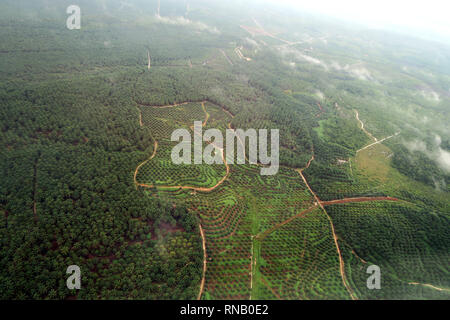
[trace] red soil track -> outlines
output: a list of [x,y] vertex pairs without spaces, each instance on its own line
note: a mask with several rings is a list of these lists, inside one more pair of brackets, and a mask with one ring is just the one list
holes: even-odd
[[152,106],[140,103],[138,104],[145,106],[149,106],[155,108],[170,108],[179,106],[186,105],[190,103],[198,103],[196,102],[182,102],[184,103],[179,103],[168,105],[153,105],[155,106],[151,105]]
[[[220,148],[213,143],[210,143],[221,151],[222,159],[226,167],[226,174],[217,184],[212,187],[208,188],[203,187],[181,186],[155,186],[137,182],[136,178],[139,169],[156,155],[156,151],[158,144],[155,140],[155,146],[153,154],[150,158],[139,165],[136,169],[134,175],[134,180],[136,187],[153,188],[157,187],[167,189],[177,189],[190,190],[202,192],[210,192],[214,190],[218,187],[224,182],[225,182],[228,177],[230,173],[230,168],[226,160],[225,154],[223,148]],[[204,104],[209,101],[205,100],[201,102],[203,111],[205,112],[205,119],[201,126],[205,127],[210,116],[207,112]],[[195,103],[193,102],[184,102],[178,104],[162,106],[151,106],[158,108],[167,108],[174,107],[182,105],[185,105],[189,103]],[[196,131],[194,134],[198,134]]]
[[219,107],[232,118],[236,117],[225,107],[225,106],[207,99],[203,100],[195,100],[182,102],[169,105],[155,105],[143,102],[136,101],[134,98],[134,102],[139,105],[142,106],[150,107],[155,108],[169,108],[184,105],[191,103],[210,103]]
[[200,290],[198,295],[197,300],[200,300],[204,289],[205,279],[205,278],[207,263],[206,243],[204,231],[203,230],[201,224],[199,224],[199,228],[202,239],[202,245],[204,254],[203,265],[203,273],[201,282],[200,286]]
[[261,279],[263,283],[272,293],[272,295],[273,293],[276,298],[277,296],[277,299],[282,300],[283,300],[280,295],[273,290],[269,285],[266,280],[262,277],[261,278]]
[[450,289],[443,288],[437,287],[433,285],[429,284],[426,284],[414,282],[409,282],[410,285],[420,285],[424,286],[440,291],[450,291]]
[[332,229],[332,233],[333,237],[337,250],[339,256],[340,268],[341,277],[344,285],[346,288],[352,299],[352,300],[356,300],[356,298],[354,295],[353,291],[348,284],[348,281],[345,274],[345,266],[344,262],[338,243],[338,238],[335,231],[334,226],[334,225],[331,218],[320,203],[319,204],[325,213],[330,223]]
[[345,267],[344,262],[340,248],[338,242],[338,238],[335,231],[334,225],[331,218],[328,214],[324,207],[324,206],[338,204],[359,202],[378,201],[399,201],[398,199],[390,197],[368,197],[350,198],[342,199],[327,201],[321,201],[313,191],[309,185],[302,171],[308,168],[314,159],[314,154],[305,168],[295,170],[299,173],[307,187],[314,197],[320,207],[326,215],[330,223],[331,227],[332,234],[336,247],[339,257],[340,268],[340,272],[343,283],[347,290],[353,300],[356,300],[356,298],[353,291],[348,284],[348,282],[345,273]]
[[381,201],[400,201],[399,199],[391,197],[359,197],[357,198],[346,198],[337,200],[325,201],[321,201],[320,204],[324,206],[326,206],[336,204],[352,203],[359,202]]
[[315,117],[319,117],[325,112],[323,108],[320,103],[317,103],[318,106],[320,110],[320,113]]
[[140,108],[138,106],[139,114],[139,121],[140,127],[143,127],[142,114],[142,112]]
[[365,146],[355,152],[357,153],[373,146],[381,143],[396,136],[400,134],[400,132],[395,133],[395,134],[380,140],[379,140],[376,138],[369,132],[364,128],[364,123],[360,120],[358,111],[356,110],[354,110],[356,115],[356,118],[360,124],[360,127],[363,131],[370,139],[374,141],[374,142],[366,146]]
[[202,124],[203,127],[205,127],[210,116],[208,112],[206,110],[205,106],[205,102],[201,102],[202,108],[206,116],[205,115],[205,119],[203,123]]
[[142,185],[138,183],[136,177],[137,179],[137,176],[139,169],[149,161],[153,159],[155,156],[157,151],[158,145],[158,143],[155,139],[153,152],[151,156],[151,157],[140,164],[138,166],[135,170],[134,175],[134,182],[136,186],[136,190],[139,185]]
[[[339,247],[338,240],[332,220],[326,211],[324,206],[339,204],[364,202],[375,201],[400,201],[399,199],[391,197],[368,197],[348,198],[326,201],[321,201],[309,185],[303,173],[304,170],[308,169],[314,159],[314,150],[312,156],[305,168],[294,170],[299,173],[308,189],[316,200],[315,205],[297,214],[267,230],[255,236],[254,239],[261,240],[274,231],[296,219],[301,217],[310,212],[319,206],[326,215],[330,223],[332,235],[334,240],[339,258],[341,278],[346,289],[353,300],[357,300],[353,291],[350,287],[346,278],[344,261]],[[216,147],[221,151],[223,160],[227,170],[226,174],[215,186],[208,188],[202,187],[180,186],[156,186],[138,183],[136,179],[138,171],[144,164],[153,159],[156,154],[158,143],[156,140],[152,156],[137,167],[134,174],[134,181],[137,189],[138,186],[149,188],[158,187],[168,189],[186,189],[203,192],[211,192],[221,185],[228,177],[230,173],[230,168],[226,160],[223,148]],[[198,295],[198,300],[200,300],[204,289],[207,259],[205,233],[200,223],[199,227],[202,238],[202,244],[204,253],[203,270],[202,280],[200,286],[200,291]],[[191,103],[197,103],[195,101],[191,101],[171,105],[161,106],[151,106],[157,108],[165,108],[174,107]],[[203,110],[205,113],[205,119],[202,124],[203,128],[207,123],[209,116],[204,105],[208,100],[201,101]],[[223,111],[234,118],[234,115],[229,112],[225,107],[221,106]],[[253,260],[253,251],[252,249],[251,268],[257,262]],[[140,109],[140,126],[143,126],[142,119],[142,113]],[[252,280],[250,286],[250,296],[251,298],[252,285]],[[231,130],[231,122],[227,125]],[[319,103],[319,108],[323,110],[320,105]],[[266,282],[265,285],[269,287]],[[195,132],[193,134],[199,134]],[[141,105],[146,105],[137,103]]]
[[213,191],[218,187],[224,182],[225,182],[228,177],[230,172],[230,168],[228,164],[227,165],[226,160],[224,156],[223,149],[222,151],[222,158],[226,166],[226,174],[217,184],[213,186],[208,188],[204,187],[181,186],[167,186],[157,185],[159,186],[145,184],[141,183],[137,183],[138,186],[148,188],[157,188],[157,187],[166,189],[187,190],[191,190],[201,192],[209,192]]
[[[203,293],[205,281],[206,267],[207,262],[206,243],[205,235],[202,227],[199,223],[199,229],[202,239],[202,245],[204,254],[203,265],[203,272],[198,296],[196,300],[200,300]],[[136,178],[139,170],[142,166],[154,158],[156,154],[158,146],[158,142],[155,140],[153,152],[150,158],[145,161],[139,165],[136,169],[134,173],[134,182],[137,188],[138,186],[147,187],[154,187],[147,185],[138,183]],[[193,190],[202,191],[212,191],[227,179],[230,170],[225,158],[223,148],[222,151],[222,157],[227,167],[227,175],[212,188],[193,188]],[[203,111],[205,112],[205,119],[201,126],[206,125],[210,115],[207,112],[205,106],[205,101],[201,102]],[[139,122],[141,127],[143,126],[142,119],[142,113],[139,108]],[[170,106],[162,106],[165,107],[175,107],[173,106],[188,104],[186,103],[179,104]],[[181,187],[182,189],[187,187]]]
[[222,49],[220,49],[221,52],[224,56],[228,62],[231,66],[233,65],[232,61],[230,59]]
[[243,29],[249,33],[253,36],[258,35],[267,36],[280,41],[288,45],[293,45],[301,42],[293,42],[280,38],[273,34],[265,30],[262,25],[257,22],[254,18],[252,18],[257,27],[252,27],[241,25],[239,26]]
[[378,141],[377,138],[376,138],[369,132],[364,128],[364,123],[360,120],[358,111],[356,110],[354,110],[356,115],[356,118],[360,124],[361,131],[362,129],[364,133],[372,140],[376,142]]
[[151,68],[151,60],[150,53],[148,50],[148,70],[152,69]]
[[33,210],[34,222],[37,223],[38,219],[36,203],[36,199],[37,181],[37,167],[39,159],[40,158],[37,158],[34,163],[34,165],[33,172],[34,170],[33,177]]
[[257,239],[260,240],[264,238],[271,233],[283,226],[289,223],[293,220],[297,218],[301,217],[310,212],[317,207],[315,206],[313,206],[299,213],[280,223],[256,236]]
[[341,252],[339,247],[338,240],[331,217],[329,216],[317,195],[312,190],[303,174],[303,170],[309,168],[310,164],[314,159],[314,152],[312,157],[305,168],[296,170],[301,176],[304,182],[316,200],[316,204],[318,204],[327,217],[330,223],[331,227],[332,234],[335,244],[339,258],[340,268],[340,272],[343,283],[348,292],[353,300],[356,299],[353,293],[353,291],[348,284],[345,273],[345,267]]
[[223,113],[224,112],[226,113],[232,118],[236,117],[229,111],[222,106]]

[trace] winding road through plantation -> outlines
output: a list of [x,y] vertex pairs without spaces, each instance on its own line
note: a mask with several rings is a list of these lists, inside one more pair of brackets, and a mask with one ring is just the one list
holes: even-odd
[[[321,201],[310,186],[303,172],[305,170],[309,168],[314,158],[314,149],[312,155],[305,168],[295,170],[301,177],[307,188],[315,200],[314,205],[262,232],[256,235],[251,236],[252,245],[250,259],[250,300],[254,285],[254,274],[257,263],[256,256],[254,253],[255,248],[254,241],[260,242],[266,237],[273,232],[294,220],[302,217],[319,207],[325,214],[330,223],[331,231],[339,259],[339,269],[343,284],[353,301],[357,299],[352,289],[348,283],[345,272],[345,265],[339,245],[337,236],[332,219],[328,214],[324,207],[332,205],[350,203],[378,201],[400,201],[399,199],[391,197],[368,197],[348,198],[325,201]],[[136,187],[174,189],[174,190],[185,189],[202,192],[209,192],[213,191],[224,183],[228,179],[230,172],[230,167],[226,160],[224,149],[211,142],[210,143],[220,150],[223,161],[226,167],[226,175],[218,182],[213,186],[208,188],[204,187],[182,186],[155,186],[137,182],[137,175],[140,168],[151,160],[156,156],[158,143],[155,139],[153,152],[150,158],[138,165],[134,173],[134,182]],[[200,290],[197,298],[201,299],[204,290],[206,269],[207,265],[206,244],[206,239],[204,231],[200,223],[199,228],[202,239],[202,244],[204,253],[203,270],[203,274],[200,286]],[[361,124],[361,128],[375,142],[357,151],[358,152],[376,144],[384,141],[394,136],[388,137],[379,141],[364,129],[364,125],[360,119],[356,110],[356,117]],[[196,102],[188,101],[175,104],[162,106],[141,104],[139,105],[157,108],[171,108]],[[205,127],[211,115],[206,110],[205,104],[209,100],[200,101],[205,115],[205,119],[202,123],[202,127]],[[139,126],[143,126],[141,109],[139,109]],[[222,111],[234,117],[229,111],[222,106]],[[240,144],[245,148],[243,141],[239,139]],[[230,122],[228,128],[233,129]],[[194,135],[199,133],[194,131]]]
[[364,128],[364,123],[360,120],[359,116],[359,112],[356,110],[354,110],[356,115],[356,118],[360,124],[361,131],[362,129],[366,134],[368,136],[373,140],[376,142],[378,141],[377,138],[376,138],[369,132]]
[[[202,192],[211,192],[217,188],[226,181],[229,176],[230,172],[230,167],[226,160],[224,149],[217,146],[214,142],[210,142],[216,149],[220,150],[223,162],[226,167],[226,175],[219,181],[213,186],[208,188],[204,187],[182,186],[151,185],[143,183],[139,183],[137,180],[137,175],[140,168],[148,162],[153,159],[156,154],[158,143],[155,139],[155,145],[153,153],[151,157],[139,165],[136,169],[134,175],[134,182],[136,187],[153,188],[158,188],[182,190],[190,190]],[[205,119],[202,124],[203,127],[205,127],[210,116],[206,109],[205,104],[208,101],[202,101],[201,104],[203,110],[205,114]],[[156,108],[169,108],[184,105],[192,102],[184,102],[176,104],[163,106],[150,106]],[[194,131],[194,135],[195,134],[199,135],[200,133]],[[140,117],[141,119],[141,112]]]

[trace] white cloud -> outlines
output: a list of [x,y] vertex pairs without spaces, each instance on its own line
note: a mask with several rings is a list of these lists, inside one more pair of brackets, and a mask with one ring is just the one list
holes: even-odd
[[[311,64],[323,67],[326,71],[330,71],[331,68],[337,71],[344,72],[352,77],[362,80],[369,81],[373,81],[374,79],[371,72],[360,62],[351,65],[347,64],[343,66],[335,61],[330,62],[332,63],[327,63],[313,56],[307,55],[300,51],[296,49],[285,47],[278,47],[278,51],[282,57],[287,57],[299,61],[305,61]],[[288,63],[292,66],[292,62]]]
[[215,27],[213,27],[209,26],[202,22],[198,22],[187,19],[181,16],[171,17],[163,17],[159,15],[155,16],[158,22],[166,24],[184,26],[189,26],[202,31],[207,31],[214,34],[218,34],[221,32]]
[[404,143],[407,149],[411,152],[419,151],[425,153],[427,153],[427,149],[426,144],[422,141],[416,140],[412,140],[414,141],[409,141]]
[[433,148],[433,151],[428,150],[427,146],[423,141],[415,140],[404,142],[404,144],[410,152],[414,152],[418,151],[423,153],[430,159],[436,162],[437,165],[443,170],[448,173],[450,172],[450,152],[445,150],[440,147],[442,141],[440,135],[435,135],[435,143],[437,148]]
[[437,162],[444,171],[449,172],[450,172],[450,152],[446,152],[448,151],[441,149],[443,148],[439,148],[437,154]]
[[438,146],[440,146],[442,142],[442,140],[440,136],[439,135],[435,135],[435,144]]
[[450,36],[450,20],[447,15],[450,11],[450,2],[442,0],[430,0],[426,1],[420,0],[384,0],[372,1],[350,0],[317,0],[313,1],[307,0],[269,0],[269,2],[280,4],[286,4],[300,9],[345,19],[361,23],[373,28],[413,28],[419,30],[429,31],[446,37]]
[[245,39],[251,46],[255,47],[259,47],[259,45],[257,41],[247,37]]
[[304,54],[300,53],[297,55],[306,61],[312,64],[320,65],[324,67],[325,69],[329,69],[328,68],[321,60]]
[[319,90],[317,90],[315,94],[316,94],[316,95],[320,100],[324,100],[325,99],[325,95]]
[[331,64],[332,68],[338,71],[343,71],[352,76],[361,80],[373,80],[373,78],[371,72],[366,68],[359,63],[352,65],[346,64],[345,66],[341,66],[338,62],[333,61]]
[[294,68],[296,67],[296,63],[291,61],[286,63],[289,67]]
[[323,62],[321,60],[303,53],[298,50],[290,48],[284,47],[278,47],[279,54],[283,57],[288,56],[292,58],[294,58],[298,60],[302,60],[315,65],[321,66],[327,70],[328,70],[328,66]]
[[420,93],[424,98],[431,101],[438,102],[440,101],[440,95],[436,92],[432,90],[421,90]]

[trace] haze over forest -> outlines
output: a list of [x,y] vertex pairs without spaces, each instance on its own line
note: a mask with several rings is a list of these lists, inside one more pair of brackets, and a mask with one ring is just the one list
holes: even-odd
[[[436,1],[382,2],[369,6],[358,0],[302,2],[191,0],[40,0],[2,0],[0,10],[0,299],[87,299],[197,299],[280,300],[313,299],[450,299],[450,37],[445,5]],[[171,133],[182,128],[195,136],[194,121],[200,121],[204,130],[279,129],[280,167],[275,176],[260,175],[262,164],[236,164],[226,159],[226,147],[216,150],[223,161],[219,164],[173,164]],[[68,289],[66,269],[73,264],[81,267],[81,289]],[[75,3],[81,10],[81,29],[67,28],[67,8]],[[381,290],[367,288],[368,267],[374,265],[381,269]],[[250,147],[245,139],[235,141],[248,152]],[[205,140],[202,147],[214,145]]]

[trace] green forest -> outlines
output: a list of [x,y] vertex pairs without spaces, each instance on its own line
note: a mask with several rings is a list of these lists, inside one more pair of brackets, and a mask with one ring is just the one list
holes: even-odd
[[[232,299],[450,299],[450,131],[450,49],[442,43],[342,26],[334,21],[319,20],[306,14],[233,1],[227,6],[223,2],[193,1],[125,1],[78,1],[82,11],[81,30],[69,30],[66,26],[68,1],[3,0],[0,6],[0,279],[0,300],[127,299],[159,300]],[[280,129],[280,169],[277,176],[259,176],[260,165],[177,166],[170,162],[170,133],[179,127],[190,129],[194,120],[202,121],[205,128]],[[366,289],[367,267],[372,264],[382,267],[382,290]],[[71,265],[81,266],[81,290],[68,290],[66,268]]]

